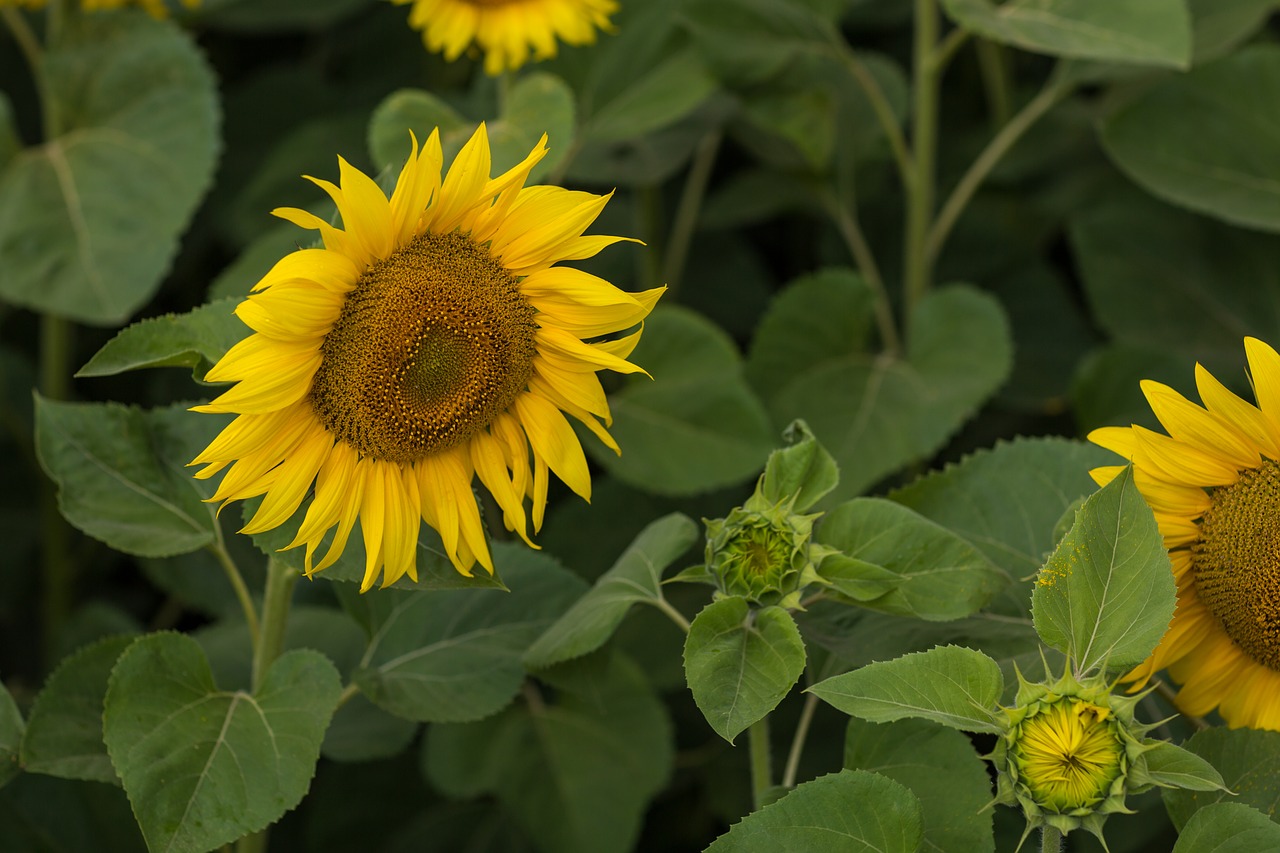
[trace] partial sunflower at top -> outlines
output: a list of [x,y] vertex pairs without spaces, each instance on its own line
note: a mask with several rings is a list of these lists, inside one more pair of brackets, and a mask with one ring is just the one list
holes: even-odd
[[[1257,406],[1237,397],[1197,363],[1196,380],[1203,408],[1161,384],[1145,380],[1141,388],[1168,436],[1138,426],[1102,428],[1091,432],[1088,439],[1132,461],[1136,485],[1152,509],[1169,553],[1178,591],[1177,609],[1167,632],[1149,659],[1125,676],[1138,689],[1163,668],[1182,686],[1175,699],[1182,712],[1201,717],[1216,708],[1230,726],[1280,730],[1280,354],[1260,340],[1244,339]],[[1094,468],[1093,478],[1105,486],[1122,468]]]
[[[275,215],[320,233],[325,247],[287,254],[257,285],[235,312],[255,332],[229,350],[205,379],[239,383],[196,411],[239,414],[194,461],[205,479],[230,465],[211,502],[266,496],[243,532],[256,533],[277,527],[294,514],[314,485],[314,498],[289,548],[304,546],[307,574],[325,569],[341,555],[358,518],[367,555],[362,591],[382,575],[384,586],[407,574],[414,580],[420,520],[436,529],[455,568],[468,577],[477,561],[492,574],[492,564],[471,482],[477,476],[495,499],[507,527],[529,543],[526,497],[536,533],[545,512],[549,471],[588,500],[591,480],[582,447],[564,415],[572,415],[618,453],[607,430],[611,414],[596,371],[643,372],[627,360],[641,332],[615,340],[593,341],[638,326],[666,288],[630,295],[594,275],[554,264],[593,256],[623,237],[582,235],[610,198],[551,186],[524,186],[531,169],[546,153],[545,136],[521,164],[492,179],[487,131],[482,124],[441,179],[443,160],[438,131],[419,149],[416,141],[389,200],[373,180],[340,159],[340,185],[310,178],[335,200],[343,229],[300,209],[280,208]],[[337,531],[322,560],[313,564],[315,552],[332,528]]]
[[490,76],[517,69],[532,59],[541,60],[556,56],[558,41],[573,45],[593,44],[598,30],[611,31],[609,16],[618,10],[616,0],[391,0],[398,5],[412,3],[409,19],[410,26],[421,31],[424,43],[429,51],[442,53],[447,60],[453,61],[474,45],[484,52],[484,69]]

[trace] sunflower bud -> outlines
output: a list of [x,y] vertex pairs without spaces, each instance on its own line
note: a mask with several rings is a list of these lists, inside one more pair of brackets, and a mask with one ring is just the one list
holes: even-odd
[[1080,681],[1068,674],[1051,684],[1025,682],[1019,674],[1020,687],[1013,707],[1003,708],[1008,725],[990,757],[998,771],[997,800],[1003,804],[1020,806],[1028,822],[1027,832],[1048,825],[1064,833],[1083,827],[1099,837],[1107,814],[1129,811],[1124,798],[1152,787],[1144,755],[1158,744],[1143,737],[1151,727],[1136,723],[1133,709],[1140,697],[1116,697],[1101,678]]
[[707,532],[706,565],[723,594],[742,597],[763,605],[792,605],[807,570],[811,575],[810,539],[813,523],[818,516],[793,514],[787,504],[765,507],[756,498],[733,510],[726,519],[704,520]]

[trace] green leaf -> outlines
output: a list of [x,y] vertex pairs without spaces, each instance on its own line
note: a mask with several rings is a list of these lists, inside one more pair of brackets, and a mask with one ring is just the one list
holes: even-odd
[[762,407],[741,376],[740,358],[733,342],[722,330],[690,310],[676,306],[660,306],[649,317],[641,340],[630,360],[646,369],[654,379],[641,375],[627,379],[625,386],[609,399],[614,418],[611,433],[623,451],[618,457],[593,438],[584,442],[588,453],[610,473],[626,483],[663,495],[687,495],[737,483],[756,473],[773,447],[772,430]]
[[745,817],[706,849],[706,853],[760,853],[764,851],[804,851],[808,853],[915,853],[923,839],[921,805],[911,790],[887,777],[863,771],[843,770],[802,784],[781,799]]
[[856,559],[840,553],[834,553],[824,558],[817,570],[821,579],[832,590],[857,602],[872,602],[885,596],[894,589],[906,582],[908,578],[901,574],[864,560]]
[[1249,333],[1271,341],[1280,338],[1280,307],[1270,296],[1280,284],[1280,239],[1224,225],[1132,193],[1086,207],[1070,220],[1070,237],[1087,296],[1101,327],[1119,342],[1163,352],[1179,353],[1200,362],[1226,382],[1240,374],[1242,336]]
[[673,513],[651,523],[636,538],[611,569],[599,578],[594,586],[537,639],[524,655],[524,664],[534,668],[542,668],[581,656],[600,648],[614,633],[634,603],[653,603],[662,599],[661,584],[664,570],[691,547],[699,535],[698,527],[684,514]]
[[145,15],[106,15],[71,12],[43,57],[39,73],[57,135],[38,146],[25,149],[9,160],[0,178],[0,297],[32,309],[95,324],[118,325],[150,299],[166,273],[186,227],[213,175],[218,147],[218,108],[214,78],[189,36],[171,22],[158,22]]
[[665,710],[641,671],[624,658],[615,655],[584,692],[530,689],[541,701],[524,703],[488,720],[470,724],[436,724],[428,728],[426,750],[428,776],[437,788],[455,797],[491,792],[522,825],[540,849],[568,853],[626,853],[634,848],[648,802],[666,783],[673,757],[672,734]]
[[964,734],[927,721],[907,719],[881,725],[851,717],[847,730],[844,751],[844,767],[850,770],[863,770],[880,774],[904,785],[919,799],[923,821],[924,849],[973,853],[994,853],[993,810],[988,807],[993,798],[986,766]]
[[1003,730],[994,710],[1003,690],[1003,678],[996,662],[980,652],[957,646],[945,646],[870,665],[820,682],[808,689],[841,711],[874,722],[885,722],[912,717],[924,718],[961,731],[999,733]]
[[394,168],[403,164],[411,150],[409,131],[413,131],[421,147],[434,128],[439,128],[442,144],[446,138],[469,135],[475,128],[450,105],[432,93],[419,89],[401,89],[385,97],[370,117],[368,132],[368,146],[374,162],[379,169]]
[[165,633],[142,637],[125,651],[113,671],[106,696],[103,732],[112,763],[120,776],[150,849],[206,851],[263,828],[300,803],[313,775],[323,736],[343,689],[337,672],[324,656],[311,650],[288,651],[273,663],[255,694],[221,691],[215,686],[205,655],[193,638]]
[[1235,803],[1216,803],[1199,810],[1186,822],[1171,853],[1255,853],[1259,851],[1280,849],[1280,826],[1265,815],[1246,805]]
[[1033,51],[1057,56],[1183,68],[1190,64],[1191,42],[1190,18],[1185,0],[1145,0],[1139,3],[1099,3],[1094,0],[1012,0],[998,5],[991,0],[943,0],[943,7],[958,25],[990,39]]
[[1231,793],[1224,786],[1222,776],[1208,761],[1195,753],[1171,743],[1160,742],[1144,753],[1147,773],[1152,783],[1160,787],[1202,791],[1216,791]]
[[[1019,438],[967,456],[961,462],[931,473],[890,495],[891,499],[966,538],[1011,578],[1032,578],[1054,546],[1053,529],[1061,515],[1077,499],[1097,490],[1088,474],[1089,468],[1114,463],[1114,454],[1092,445],[1055,438]],[[1010,584],[996,601],[1000,613],[1026,617],[1031,591],[1029,583]]]
[[861,298],[846,285],[838,298],[829,283],[819,288],[807,287],[791,299],[787,290],[764,319],[750,356],[748,372],[777,424],[803,417],[839,465],[841,481],[831,498],[855,497],[883,477],[936,451],[1006,378],[1012,361],[1009,330],[1000,305],[990,296],[962,284],[940,288],[921,300],[913,316],[906,359],[869,352],[847,315],[837,305]]
[[59,508],[70,523],[116,549],[140,556],[161,557],[192,551],[214,541],[214,514],[201,499],[212,491],[195,479],[185,465],[229,420],[224,417],[190,413],[180,405],[148,412],[115,404],[84,404],[56,402],[36,396],[36,448],[42,466],[59,487]]
[[802,4],[780,0],[696,0],[684,4],[680,11],[684,23],[697,41],[702,53],[722,79],[746,85],[759,82],[773,75],[803,53],[834,49],[840,39],[831,23]]
[[697,52],[687,49],[668,57],[636,79],[634,83],[595,112],[583,128],[584,135],[597,142],[613,142],[631,139],[667,127],[691,112],[716,89],[717,83],[706,69]]
[[805,648],[794,620],[786,610],[776,606],[752,610],[743,598],[727,597],[707,605],[694,619],[685,644],[684,657],[687,682],[697,705],[714,730],[731,743],[738,734],[770,713],[798,681],[805,664]]
[[835,548],[849,557],[879,566],[904,578],[882,597],[863,602],[865,606],[891,613],[938,621],[968,616],[983,607],[1008,581],[979,550],[957,535],[901,505],[882,498],[859,498],[836,507],[823,518],[815,537],[817,542]]
[[582,582],[550,558],[515,545],[499,550],[501,570],[514,592],[491,590],[401,592],[388,589],[367,593],[352,603],[353,594],[343,592],[349,606],[367,609],[361,619],[371,634],[370,644],[352,679],[375,704],[405,719],[427,722],[461,722],[475,720],[497,713],[518,693],[526,672],[521,658],[526,648],[582,593]]
[[[1257,120],[1280,95],[1280,48],[1270,45],[1253,47],[1160,83],[1112,114],[1102,126],[1102,140],[1109,157],[1132,179],[1158,197],[1237,225],[1280,232],[1280,130]],[[1192,128],[1185,123],[1188,115],[1197,117]]]
[[19,760],[19,748],[24,735],[24,720],[12,696],[6,687],[0,682],[0,789],[20,773]]
[[22,764],[27,771],[71,779],[80,779],[119,784],[119,779],[111,764],[103,738],[103,704],[111,672],[121,654],[136,638],[131,636],[116,636],[86,646],[64,660],[50,676],[31,709],[26,733],[22,743]]
[[1192,21],[1195,64],[1199,64],[1228,52],[1261,29],[1277,6],[1276,0],[1188,0]]
[[1100,668],[1126,668],[1145,660],[1168,628],[1176,602],[1176,588],[1167,553],[1151,510],[1134,484],[1131,467],[1084,502],[1074,524],[1041,571],[1031,602],[1035,629],[1045,643],[1069,655],[1080,673]]
[[1231,793],[1220,790],[1169,790],[1162,792],[1170,816],[1175,826],[1182,829],[1197,810],[1221,801],[1227,801],[1250,806],[1271,817],[1280,813],[1280,776],[1275,771],[1280,764],[1280,732],[1246,729],[1213,728],[1196,732],[1184,745],[1186,749],[1204,759],[1220,772],[1223,783]]
[[79,377],[109,376],[132,370],[155,367],[190,367],[196,378],[202,380],[205,373],[232,346],[248,335],[250,330],[232,312],[239,299],[221,299],[181,315],[169,314],[140,321],[122,330],[96,353],[75,375]]
[[839,483],[839,472],[834,459],[815,438],[805,422],[798,419],[784,430],[784,437],[790,446],[770,453],[759,491],[766,501],[775,504],[785,501],[792,501],[793,512],[803,512],[812,507]]
[[364,762],[393,757],[405,751],[418,733],[419,724],[394,715],[377,706],[360,693],[339,708],[325,734],[321,752],[324,757],[336,762]]

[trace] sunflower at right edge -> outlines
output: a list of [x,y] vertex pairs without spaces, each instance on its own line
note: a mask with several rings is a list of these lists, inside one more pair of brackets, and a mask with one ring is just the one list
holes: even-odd
[[[1239,398],[1197,363],[1196,384],[1203,405],[1196,405],[1165,385],[1147,380],[1141,388],[1167,435],[1138,426],[1101,428],[1089,433],[1089,440],[1132,461],[1136,485],[1152,509],[1170,557],[1177,586],[1177,608],[1167,633],[1149,658],[1123,677],[1139,688],[1161,669],[1181,686],[1174,700],[1183,713],[1201,717],[1216,708],[1229,726],[1280,730],[1280,356],[1270,345],[1251,337],[1244,341],[1257,406]],[[1103,486],[1123,470],[1120,465],[1093,469],[1092,477]]]

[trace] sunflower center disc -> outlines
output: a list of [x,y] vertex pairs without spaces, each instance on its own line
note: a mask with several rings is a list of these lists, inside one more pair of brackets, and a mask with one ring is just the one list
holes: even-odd
[[425,234],[369,269],[348,296],[340,315],[321,347],[322,361],[309,395],[316,413],[329,431],[365,456],[405,464],[464,442],[510,406],[529,380],[536,351],[534,309],[518,291],[516,279],[467,234]]
[[1236,484],[1214,490],[1211,506],[1202,519],[1200,540],[1192,546],[1193,568],[1198,594],[1236,645],[1262,665],[1280,672],[1280,463],[1265,459],[1259,468],[1244,472]]

